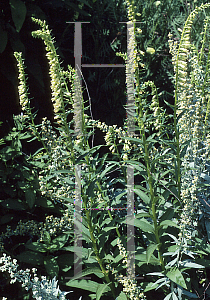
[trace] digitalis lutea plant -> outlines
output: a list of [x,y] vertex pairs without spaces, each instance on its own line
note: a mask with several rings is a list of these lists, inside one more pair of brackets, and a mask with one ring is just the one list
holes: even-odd
[[65,127],[66,136],[66,140],[67,140],[70,148],[71,156],[72,163],[75,164],[75,158],[72,141],[71,134],[67,122],[67,116],[65,110],[65,102],[73,104],[73,101],[66,82],[65,74],[61,68],[59,60],[50,31],[46,22],[36,19],[32,17],[32,20],[39,25],[41,29],[36,31],[32,31],[32,36],[36,38],[41,38],[44,42],[46,49],[46,54],[49,64],[50,69],[49,73],[51,78],[52,102],[54,108],[55,116],[57,123]]
[[[197,196],[198,184],[200,180],[199,176],[204,169],[209,150],[209,137],[205,135],[206,125],[208,116],[209,98],[209,92],[207,87],[209,68],[209,56],[206,58],[204,54],[204,49],[209,18],[205,18],[203,36],[200,55],[194,45],[190,43],[190,35],[193,22],[196,15],[203,10],[210,7],[210,4],[205,4],[194,10],[189,16],[185,24],[178,49],[170,39],[169,43],[172,55],[172,60],[174,64],[175,80],[175,97],[174,122],[177,144],[177,172],[178,192],[181,196],[184,206],[183,212],[180,221],[180,226],[181,230],[179,235],[179,239],[180,244],[186,245],[186,241],[191,239],[193,220],[197,218],[195,216],[198,211],[199,203]],[[182,163],[183,169],[182,177],[181,175],[180,144],[189,143],[188,147]],[[189,170],[189,163],[197,169],[193,171]],[[179,132],[176,123],[176,116],[178,119]]]
[[[165,266],[163,258],[160,240],[159,236],[159,232],[157,220],[156,205],[156,198],[155,192],[153,186],[153,180],[151,170],[151,165],[149,151],[148,146],[148,142],[146,139],[146,128],[145,123],[146,115],[144,115],[144,109],[143,104],[141,100],[140,85],[140,81],[139,74],[137,70],[138,65],[136,55],[138,51],[133,49],[136,48],[135,33],[135,25],[131,28],[134,29],[130,31],[131,36],[131,40],[127,48],[130,50],[130,58],[128,55],[128,66],[132,64],[134,68],[126,69],[126,80],[132,79],[131,74],[132,76],[132,69],[135,73],[136,83],[136,95],[135,100],[136,112],[137,116],[135,119],[138,123],[138,128],[140,136],[139,142],[141,150],[144,154],[144,158],[146,169],[149,188],[150,198],[150,204],[151,214],[153,222],[154,227],[154,231],[156,242],[156,248],[158,252],[158,256],[162,270],[165,271]],[[135,17],[133,5],[130,1],[126,1],[128,6],[129,16],[130,16],[129,20],[132,22],[136,22]],[[127,89],[131,88],[128,86],[129,80],[127,83]]]
[[[110,281],[107,274],[104,272],[106,272],[104,268],[98,252],[97,245],[95,238],[93,234],[93,230],[89,213],[88,209],[86,212],[86,215],[88,223],[89,230],[91,235],[91,239],[93,243],[93,246],[97,259],[102,270],[105,275],[106,280],[109,284],[110,282]],[[76,103],[74,101],[74,107],[76,111],[77,111],[79,115],[81,111],[80,101]],[[100,192],[104,199],[104,194],[102,190],[101,189],[99,182],[98,181],[96,182]],[[40,34],[39,32],[39,36],[43,39],[46,39],[46,35],[44,33]],[[93,170],[89,167],[89,177],[90,177]],[[75,114],[75,119],[76,123],[78,121],[77,114]],[[110,217],[111,220],[113,220],[112,216],[111,215],[109,210],[108,213]],[[79,122],[77,127],[81,130],[81,122],[79,125]],[[120,234],[117,228],[116,230],[118,235],[120,238]],[[87,203],[85,198],[84,204],[86,208]],[[132,54],[133,44],[130,45],[131,50]],[[135,40],[132,36],[132,40],[130,41],[134,42]],[[45,50],[50,51],[50,49],[50,47]],[[127,144],[130,144],[130,142],[126,140]],[[88,159],[86,156],[86,161],[88,164]],[[41,26],[45,27],[41,24],[43,23],[39,22]],[[127,148],[123,150],[125,150],[129,151],[129,149]],[[92,199],[91,200],[90,198],[91,202],[90,204],[93,204]],[[107,141],[109,141],[108,135],[107,137]],[[57,109],[58,104],[55,108],[57,111]],[[50,39],[49,35],[48,37],[48,41]],[[127,157],[126,155],[126,157],[124,156],[125,160]],[[129,71],[126,72],[129,74]],[[132,34],[132,30],[131,28],[131,32]],[[136,50],[134,50],[135,52],[136,54]],[[52,62],[48,61],[51,63],[54,63]],[[52,46],[52,42],[51,45],[49,46]],[[113,150],[113,146],[112,149],[110,150]],[[47,44],[47,43],[48,42],[44,43]],[[51,52],[55,52],[53,51],[51,51]],[[52,58],[49,56],[48,56],[48,57]],[[74,100],[77,101],[77,99]],[[79,107],[76,106],[79,105]],[[81,120],[81,118],[78,119]],[[131,83],[132,85],[132,80]]]
[[[190,42],[190,34],[194,18],[202,10],[208,8],[210,4],[205,4],[198,8],[188,17],[183,30],[181,40],[177,50],[177,43],[169,40],[170,49],[172,54],[172,61],[174,65],[175,77],[175,94],[174,117],[174,126],[176,137],[176,144],[177,154],[175,160],[177,160],[176,177],[178,192],[178,198],[182,200],[183,209],[179,221],[179,230],[178,239],[171,235],[176,245],[176,250],[173,255],[174,259],[165,265],[166,271],[170,268],[177,268],[177,273],[187,261],[182,261],[185,255],[195,258],[192,247],[192,242],[195,235],[195,226],[197,226],[198,215],[198,211],[200,204],[197,195],[201,172],[205,169],[205,165],[209,150],[209,137],[202,134],[204,131],[204,116],[207,115],[205,98],[208,98],[208,91],[203,88],[206,84],[207,76],[203,68],[206,62],[201,65],[201,58],[203,55],[204,44],[202,42],[202,49],[200,55],[194,46]],[[164,299],[169,299],[175,295],[181,295],[186,292],[178,286],[175,288],[173,280],[171,282],[167,276],[157,281],[161,286],[165,285],[171,288],[171,293]],[[192,268],[204,268],[200,265],[194,267],[191,263]],[[164,257],[170,255],[169,253],[164,253]],[[204,26],[206,33],[206,22]],[[178,119],[177,126],[175,120]]]
[[188,53],[190,49],[191,44],[190,39],[190,35],[192,27],[193,22],[198,13],[210,7],[209,3],[203,4],[195,9],[188,17],[183,29],[178,49],[175,55],[175,61],[174,59],[175,64],[174,68],[175,74],[175,93],[174,116],[174,126],[176,138],[177,154],[177,175],[178,196],[180,199],[181,191],[181,174],[180,170],[181,166],[180,154],[180,150],[179,133],[177,127],[177,117],[179,116],[179,112],[182,112],[182,107],[181,110],[177,112],[177,106],[180,101],[178,98],[178,93],[185,95],[186,91],[187,81],[188,75],[187,71],[188,59]]
[[[172,59],[175,64],[175,98],[174,121],[174,127],[176,135],[177,161],[177,173],[176,178],[178,189],[178,201],[182,197],[184,208],[180,220],[180,228],[179,241],[176,239],[177,244],[180,248],[177,253],[177,258],[166,265],[163,258],[160,245],[158,225],[156,215],[156,196],[153,189],[152,182],[152,173],[150,167],[151,163],[147,143],[145,136],[145,120],[143,114],[142,102],[138,100],[138,96],[141,95],[141,91],[137,89],[137,99],[136,103],[139,109],[138,115],[139,127],[141,129],[140,134],[143,138],[139,145],[141,144],[147,169],[149,187],[151,198],[152,212],[156,238],[161,265],[164,272],[166,267],[168,268],[176,264],[179,269],[182,264],[181,260],[183,254],[192,255],[188,248],[188,242],[191,238],[192,228],[189,227],[192,225],[194,214],[199,204],[196,195],[199,177],[198,176],[204,168],[207,155],[208,149],[204,147],[204,153],[199,158],[198,151],[199,143],[204,142],[200,138],[202,135],[203,129],[202,125],[204,122],[201,116],[206,116],[205,121],[205,125],[208,112],[203,109],[205,103],[204,98],[204,86],[207,76],[205,78],[200,89],[199,86],[200,83],[196,82],[196,88],[194,88],[196,75],[203,77],[200,64],[203,53],[204,45],[203,42],[200,57],[196,59],[197,65],[193,63],[193,54],[191,54],[191,66],[195,73],[191,72],[191,76],[188,80],[187,66],[188,54],[192,47],[190,43],[190,33],[192,24],[195,17],[201,10],[208,8],[210,4],[206,4],[196,9],[189,17],[186,23],[183,31],[179,49],[175,51]],[[190,139],[192,152],[188,151],[184,157],[183,168],[183,172],[181,175],[181,159],[180,152]],[[189,169],[187,164],[192,161],[192,156],[194,162],[200,158],[204,160],[191,176],[191,171],[185,172]],[[192,104],[190,101],[183,101],[184,98],[191,99],[189,91],[195,90],[194,96],[202,101]],[[165,298],[175,297],[174,283],[167,278],[164,278],[166,284],[171,283],[171,293]],[[179,119],[178,124],[183,131],[178,131],[176,121],[177,116]],[[179,97],[179,110],[176,109],[178,95]],[[180,113],[186,112],[183,117],[179,116]],[[186,186],[191,187],[186,194]],[[193,109],[193,115],[188,112]],[[133,139],[124,137],[123,139],[133,140]],[[207,137],[206,144],[210,144]],[[205,23],[205,33],[207,27]],[[128,146],[125,146],[127,151]],[[129,162],[126,155],[127,162]],[[190,196],[191,202],[189,201]],[[137,80],[138,83],[138,75]]]
[[[107,274],[102,261],[99,254],[97,243],[96,239],[93,233],[94,229],[92,223],[89,211],[86,211],[86,216],[88,227],[90,233],[94,251],[99,264],[101,269],[108,284],[111,284],[108,274]],[[144,134],[145,128],[145,124],[143,123],[141,118],[138,118],[141,130],[141,135],[143,132],[143,142],[139,140],[140,144],[144,143],[142,148],[145,153],[148,149]],[[57,114],[59,114],[58,108],[63,107],[61,103],[64,103],[59,101],[63,101],[61,96],[61,99],[57,99],[57,103],[54,107]],[[128,77],[130,72],[133,74],[132,68],[128,68],[127,72],[127,76],[128,82],[133,87],[134,87],[132,82],[133,78],[132,77]],[[88,172],[89,180],[94,170],[89,165]],[[145,159],[147,166],[147,174],[149,170],[150,164],[148,156]],[[129,139],[125,138],[127,146],[124,150],[129,151],[129,146],[130,144]],[[96,181],[98,188],[103,196],[104,198],[103,192],[98,181]],[[155,204],[152,211],[154,220],[156,220]],[[161,243],[158,241],[159,235],[158,231],[155,232],[158,245]],[[86,197],[84,197],[84,203],[86,209],[88,202]],[[133,47],[133,43],[136,39],[132,36],[131,43],[130,47]],[[142,108],[139,100],[139,111],[142,116]],[[76,109],[76,105],[75,107],[77,113],[81,113],[81,106]],[[53,46],[52,42],[46,50],[55,53],[49,49]],[[91,196],[90,203],[89,202],[91,208],[93,204],[93,199]],[[46,39],[46,36],[44,34],[39,36],[44,39]],[[52,161],[55,162],[55,157],[51,154]],[[154,225],[157,230],[157,222],[154,221]],[[130,30],[131,35],[135,34],[132,28],[131,32]],[[75,115],[75,121],[78,121],[76,113]],[[109,211],[108,212],[112,221],[113,219]],[[112,286],[112,290],[113,296],[115,292]],[[151,194],[152,199],[154,200],[154,194]],[[86,158],[86,162],[89,163],[87,156]],[[150,191],[150,193],[154,192],[152,188]],[[119,237],[119,232],[120,231],[116,230]],[[133,62],[132,58],[130,64],[132,64]],[[62,123],[58,122],[61,126],[62,128]],[[51,57],[50,56],[49,62],[51,62]],[[56,73],[56,69],[52,71]],[[162,257],[161,255],[160,255],[160,262]],[[126,161],[128,156],[125,157],[125,159]],[[132,93],[132,87],[130,92]],[[80,125],[78,123],[78,129]],[[134,54],[135,52],[130,51]],[[150,188],[152,187],[150,183]],[[109,141],[109,138],[106,139]],[[53,88],[54,88],[53,84],[52,83]],[[55,91],[55,95],[57,95],[56,93]],[[77,101],[77,99],[74,100]],[[47,42],[46,43],[48,46]],[[129,61],[128,64],[129,66]],[[65,127],[64,130],[65,132]],[[58,67],[59,70],[59,66]]]
[[[79,148],[84,151],[85,149],[88,154],[90,149],[86,137],[86,128],[87,119],[85,119],[84,112],[83,100],[80,95],[81,93],[79,81],[76,72],[72,71],[74,79],[74,85],[72,85],[72,94],[68,91],[64,76],[68,77],[69,75],[61,69],[49,30],[45,22],[32,18],[37,23],[40,25],[41,29],[31,33],[35,37],[40,37],[44,41],[50,66],[51,85],[52,93],[52,99],[55,113],[57,114],[56,120],[60,127],[61,131],[63,131],[63,137],[69,139],[69,143],[73,166],[76,162],[75,158],[76,156],[73,150],[73,143],[71,138],[70,133],[65,116],[65,107],[64,105],[65,97],[69,97],[73,96],[74,120],[78,141],[74,141],[75,146],[74,147],[79,151],[78,154],[82,154]],[[85,209],[86,219],[95,255],[106,280],[112,291],[112,294],[115,295],[114,287],[110,280],[101,258],[99,254],[97,242],[93,233],[94,230],[90,216],[89,205],[91,208],[94,203],[93,198],[88,199],[88,197],[82,193],[84,206],[89,209]],[[87,177],[91,180],[91,175],[94,171],[91,165],[90,158],[87,153],[85,159],[88,166],[88,173]],[[96,183],[100,193],[105,199],[104,193],[98,180],[97,179]],[[112,214],[108,211],[110,219],[113,220]],[[115,229],[119,237],[120,235],[118,228]],[[67,92],[63,91],[65,86]],[[109,205],[105,202],[104,202],[105,206]],[[75,145],[80,146],[76,148]],[[87,146],[88,152],[86,149]]]
[[[146,129],[146,115],[144,115],[144,106],[141,95],[141,89],[138,80],[138,73],[136,76],[137,83],[136,96],[136,105],[138,109],[137,114],[137,119],[139,126],[140,135],[141,139],[137,139],[135,140],[124,135],[120,136],[122,140],[126,141],[124,150],[128,152],[127,156],[124,156],[125,160],[129,163],[128,159],[131,158],[129,150],[130,149],[131,141],[138,143],[145,162],[145,168],[147,173],[147,177],[148,187],[150,198],[150,211],[154,228],[157,247],[158,253],[158,258],[163,271],[165,271],[165,268],[169,268],[176,264],[178,269],[181,265],[181,261],[180,252],[179,252],[175,262],[173,261],[168,263],[168,265],[165,263],[160,241],[160,231],[158,227],[157,208],[158,200],[158,196],[155,189],[153,180],[152,173],[154,169],[151,152],[150,143],[149,143],[152,139],[152,137],[146,139],[145,135]],[[98,252],[96,239],[93,233],[94,229],[91,222],[90,214],[86,214],[91,234],[91,238],[94,246],[94,250],[97,258],[100,263],[101,260],[100,256]],[[195,194],[197,179],[196,174],[193,175],[196,175],[189,180],[196,186],[192,186],[191,195]],[[201,106],[200,104],[195,106],[195,121],[199,122],[199,115]],[[110,134],[107,134],[106,139],[108,145],[111,146],[111,140],[113,135],[113,131],[110,127],[109,130]],[[169,299],[168,296],[175,297],[173,292],[174,290],[174,283],[167,278],[166,283],[170,282],[171,286],[172,293],[166,297]],[[97,181],[98,188],[101,193],[102,197],[104,197],[104,195],[99,182]],[[93,172],[93,168],[88,166],[88,170],[89,178]],[[132,80],[135,78],[131,76],[130,84],[133,90]],[[190,88],[193,88],[194,79],[188,83],[191,83]],[[194,133],[196,137],[198,127],[195,122],[196,128]],[[93,204],[93,199],[91,198],[90,204]],[[131,30],[131,34],[135,34],[133,30]],[[115,148],[110,147],[112,152]],[[100,265],[103,271],[104,271],[103,267],[104,266]],[[132,43],[135,39],[131,39]],[[131,53],[133,53],[135,57],[135,51]],[[127,76],[129,76],[129,72],[127,72]],[[188,119],[190,119],[190,115],[188,115]],[[80,107],[78,111],[80,114]],[[79,147],[82,147],[81,143]],[[186,248],[186,254],[188,253]],[[187,103],[190,105],[190,102]],[[156,111],[158,110],[155,110],[154,115]],[[197,151],[197,148],[194,149]],[[133,74],[133,70],[131,73]],[[184,140],[184,134],[183,137]],[[183,246],[183,240],[182,243]]]
[[[52,128],[49,123],[45,118],[43,119],[41,132],[37,131],[39,126],[34,124],[34,116],[31,111],[30,103],[26,79],[24,62],[22,58],[22,54],[15,52],[14,54],[18,64],[17,64],[19,72],[19,84],[18,89],[19,91],[20,103],[22,107],[23,114],[19,116],[15,116],[15,118],[20,119],[20,125],[22,122],[22,126],[27,123],[27,126],[32,133],[42,144],[45,151],[48,157],[49,172],[51,168],[51,163],[57,170],[60,166],[62,167],[70,165],[74,162],[74,154],[73,149],[71,152],[71,147],[72,143],[70,134],[68,134],[68,143],[63,143],[63,140],[59,137],[58,139],[55,132]],[[58,113],[57,111],[59,107],[64,107],[63,101],[59,101],[58,98],[59,91],[63,96],[63,87],[61,91],[61,83],[65,82],[61,72],[58,57],[52,61],[52,54],[54,54],[55,49],[52,41],[49,37],[50,34],[48,30],[45,35],[41,31],[41,36],[47,38],[46,47],[48,51],[47,54],[50,53],[47,57],[49,58],[49,62],[53,64],[52,65],[51,74],[55,74],[51,76],[52,80],[51,81],[52,97],[55,101],[53,102],[55,111]],[[59,155],[59,163],[56,162],[57,158],[57,152],[63,149],[68,149],[68,145],[70,145],[71,160],[65,163],[65,155],[61,152]],[[62,179],[57,176],[56,178],[58,183],[57,187],[54,182],[52,193],[54,197],[56,191],[57,189],[58,194],[55,198],[55,202],[59,197],[59,181],[62,182]],[[44,196],[46,193],[46,186],[43,185],[44,189],[41,191]],[[47,25],[46,24],[40,21],[43,26]],[[67,126],[64,117],[64,124]],[[67,94],[71,96],[67,89]],[[48,189],[48,193],[50,192],[49,185]],[[46,121],[48,126],[45,126]],[[62,113],[61,116],[65,116]],[[42,176],[41,172],[39,176]],[[67,128],[67,132],[69,131]]]
[[[164,270],[164,264],[160,247],[160,243],[158,231],[157,229],[158,225],[156,220],[155,203],[155,198],[154,191],[152,185],[152,177],[149,158],[151,154],[150,155],[148,151],[148,147],[145,136],[145,132],[146,120],[147,112],[145,112],[146,104],[141,96],[144,88],[140,85],[139,80],[138,73],[136,76],[136,91],[135,108],[137,112],[137,119],[140,130],[140,135],[142,139],[136,139],[136,143],[139,142],[139,150],[141,154],[146,153],[145,158],[145,163],[147,167],[147,171],[150,190],[151,198],[152,198],[151,205],[152,212],[154,224],[156,232],[155,234],[157,242],[160,262],[163,270]],[[105,140],[107,145],[110,146],[110,151],[113,153],[117,152],[118,159],[121,161],[121,159],[126,162],[130,153],[132,144],[129,137],[126,137],[125,131],[122,131],[121,128],[117,129],[116,128],[113,132],[112,128],[108,128],[103,124],[99,123],[95,125],[100,128],[106,132]],[[129,29],[131,37],[129,45],[130,55],[124,56],[127,60],[126,71],[126,76],[128,93],[133,93],[134,87],[134,74],[137,69],[137,60],[136,55],[137,51],[135,50],[136,46],[135,37],[135,28],[134,26]],[[144,85],[152,87],[153,101],[149,108],[154,112],[154,117],[153,121],[156,127],[159,126],[158,129],[163,127],[158,121],[160,120],[161,114],[158,114],[158,120],[157,118],[157,114],[159,111],[159,104],[157,101],[157,95],[155,87],[153,83],[149,82]],[[121,157],[120,157],[116,143],[116,136],[120,142],[124,141],[123,153]],[[132,11],[132,5],[128,2],[129,9]],[[130,18],[131,23],[136,19]]]
[[18,90],[19,94],[20,104],[22,108],[22,112],[20,116],[18,116],[18,117],[23,125],[30,122],[32,125],[32,127],[29,126],[30,131],[32,131],[32,133],[38,137],[39,141],[41,141],[44,148],[47,153],[48,153],[47,147],[46,146],[42,140],[40,136],[39,132],[38,132],[34,122],[34,115],[33,115],[31,110],[29,96],[26,78],[24,61],[22,57],[22,53],[18,52],[14,52],[14,55],[16,59],[17,63],[18,71],[19,75],[18,77],[19,81]]

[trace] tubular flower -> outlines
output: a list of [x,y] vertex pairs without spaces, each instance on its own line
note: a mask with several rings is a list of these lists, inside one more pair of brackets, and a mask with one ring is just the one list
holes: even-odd
[[17,63],[19,74],[18,78],[19,80],[18,90],[19,94],[20,104],[22,107],[22,111],[24,111],[28,108],[27,107],[29,101],[28,98],[28,94],[27,90],[26,79],[24,70],[25,68],[21,52],[14,52],[14,55],[17,61]]
[[55,120],[56,118],[58,123],[61,123],[60,117],[58,114],[63,107],[63,93],[64,79],[62,75],[59,59],[55,48],[53,39],[51,36],[51,32],[48,27],[48,26],[45,21],[37,20],[39,19],[32,18],[33,21],[40,25],[41,29],[42,30],[33,31],[32,34],[33,37],[39,37],[43,40],[46,47],[47,54],[46,54],[49,64],[50,69],[49,72],[51,80],[52,100],[53,105],[55,114]]

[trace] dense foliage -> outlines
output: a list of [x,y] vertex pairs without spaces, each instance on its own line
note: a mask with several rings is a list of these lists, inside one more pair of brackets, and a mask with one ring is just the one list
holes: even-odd
[[[167,103],[166,93],[160,93],[158,84],[165,76],[161,70],[155,82],[153,66],[156,61],[154,54],[161,55],[163,49],[154,37],[146,34],[149,27],[161,33],[161,27],[168,27],[157,17],[166,10],[171,19],[169,2],[152,1],[145,3],[139,1],[136,6],[128,0],[124,3],[115,1],[115,5],[123,6],[131,23],[139,16],[138,11],[142,12],[142,26],[137,25],[131,26],[127,53],[117,52],[126,62],[125,78],[127,90],[127,124],[109,126],[104,122],[94,120],[90,114],[91,104],[90,99],[84,100],[75,70],[69,65],[66,70],[62,66],[50,31],[46,21],[32,17],[35,28],[31,37],[40,39],[44,43],[49,69],[51,99],[54,115],[54,127],[45,116],[40,124],[35,123],[36,114],[28,90],[26,64],[20,51],[14,51],[18,72],[18,90],[21,113],[13,116],[14,126],[1,141],[0,160],[0,197],[1,212],[0,217],[1,229],[0,286],[2,299],[84,299],[136,299],[196,299],[209,297],[209,259],[210,255],[209,216],[210,209],[209,190],[210,175],[209,158],[209,57],[208,47],[209,43],[209,3],[196,7],[183,5],[181,18],[186,19],[177,30],[175,22],[169,35],[162,32],[161,44],[168,43],[172,59],[171,67],[165,68],[174,90],[174,104]],[[83,273],[75,275],[75,231],[75,210],[77,197],[81,195],[82,235],[82,251]],[[135,279],[129,272],[132,254],[127,251],[127,226],[133,224],[135,229]],[[101,156],[97,152],[103,145],[93,146],[91,141],[96,127],[104,133],[108,152]],[[23,151],[22,142],[30,143],[38,139],[40,148],[29,155]],[[160,99],[171,108],[173,114],[168,115]],[[129,196],[135,201],[135,206],[128,207]],[[133,133],[130,126],[131,118],[136,127]],[[179,41],[174,35],[175,31],[180,32]],[[100,1],[93,1],[100,11]],[[91,279],[81,279],[82,276],[91,276]],[[126,214],[126,209],[131,215],[130,220]],[[147,35],[147,42],[141,43]],[[129,107],[132,98],[135,102]],[[83,0],[82,5],[89,3]]]

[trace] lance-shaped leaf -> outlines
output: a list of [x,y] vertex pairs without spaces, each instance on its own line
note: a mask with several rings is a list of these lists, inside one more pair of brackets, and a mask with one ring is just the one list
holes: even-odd
[[174,267],[170,269],[166,274],[167,277],[172,281],[179,285],[185,289],[187,289],[187,287],[183,276],[179,269],[176,267]]

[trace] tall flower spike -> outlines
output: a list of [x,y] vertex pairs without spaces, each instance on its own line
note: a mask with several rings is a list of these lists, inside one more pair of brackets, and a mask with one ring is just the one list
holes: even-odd
[[14,52],[14,55],[17,61],[17,63],[19,74],[18,78],[19,80],[18,90],[19,94],[20,104],[22,107],[22,111],[26,111],[29,100],[28,99],[28,91],[26,83],[26,79],[24,70],[25,68],[21,52]]
[[[200,61],[199,56],[195,47],[190,41],[190,36],[192,25],[196,15],[201,11],[210,6],[209,3],[196,8],[189,16],[182,32],[181,40],[178,47],[177,43],[172,41],[172,34],[169,35],[169,46],[173,57],[172,61],[174,65],[175,77],[175,100],[174,121],[174,125],[177,142],[179,144],[183,144],[187,141],[191,141],[181,162],[179,151],[177,151],[178,164],[178,174],[181,174],[177,180],[178,190],[184,206],[182,212],[180,220],[180,227],[179,240],[177,243],[185,249],[188,247],[188,242],[194,233],[194,222],[197,221],[197,211],[199,204],[197,192],[200,181],[200,175],[205,169],[205,165],[206,155],[210,149],[202,147],[204,127],[205,103],[206,92],[204,92],[205,75],[205,71]],[[184,171],[181,173],[180,168],[181,164]],[[178,125],[180,132],[178,132],[176,122]],[[189,166],[195,169],[189,169]],[[201,151],[206,153],[201,154]],[[178,121],[175,120],[179,117]]]
[[32,18],[33,21],[40,25],[41,29],[41,30],[34,31],[32,32],[32,36],[36,38],[40,37],[43,40],[46,47],[47,54],[46,55],[49,62],[49,66],[50,68],[49,72],[51,80],[52,100],[53,105],[55,114],[55,119],[56,119],[58,123],[62,123],[61,116],[60,112],[63,107],[63,85],[65,85],[64,81],[64,77],[62,75],[61,68],[58,56],[55,48],[53,39],[51,36],[51,32],[48,27],[46,23],[46,21],[42,21],[34,18]]

